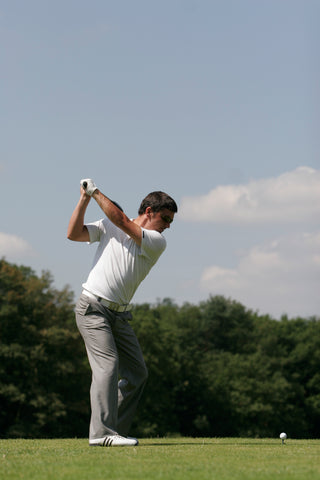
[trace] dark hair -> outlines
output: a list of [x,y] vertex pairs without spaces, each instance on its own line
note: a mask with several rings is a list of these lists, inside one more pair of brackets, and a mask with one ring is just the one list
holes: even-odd
[[167,209],[175,213],[179,210],[178,209],[176,202],[167,194],[161,191],[150,192],[142,201],[138,213],[140,215],[144,214],[147,207],[151,207],[153,212],[158,212],[164,209]]

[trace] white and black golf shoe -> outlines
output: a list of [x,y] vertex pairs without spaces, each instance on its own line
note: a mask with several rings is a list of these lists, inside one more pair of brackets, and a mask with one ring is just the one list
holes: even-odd
[[89,443],[90,446],[102,446],[106,447],[127,446],[137,446],[139,442],[136,438],[126,437],[125,437],[118,435],[111,435],[104,437],[90,440]]

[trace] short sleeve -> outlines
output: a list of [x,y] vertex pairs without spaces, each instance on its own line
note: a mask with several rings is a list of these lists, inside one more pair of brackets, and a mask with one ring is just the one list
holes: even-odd
[[86,225],[89,234],[90,240],[88,243],[90,243],[99,242],[101,237],[102,229],[102,222],[100,219],[99,221],[87,224]]
[[153,260],[156,261],[166,248],[166,241],[164,237],[159,232],[152,230],[142,229],[142,237],[141,250],[141,254],[144,255]]

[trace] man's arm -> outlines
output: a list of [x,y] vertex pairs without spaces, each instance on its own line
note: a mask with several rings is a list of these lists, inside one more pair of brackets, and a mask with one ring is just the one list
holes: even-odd
[[97,188],[92,194],[92,196],[108,218],[118,227],[131,237],[139,246],[141,245],[142,235],[142,230],[140,226],[136,223],[128,218],[112,201],[101,192]]
[[84,224],[84,218],[87,207],[90,201],[90,197],[86,194],[84,189],[81,186],[81,195],[78,203],[73,212],[69,222],[67,234],[67,238],[74,241],[84,242],[88,242],[90,240],[89,233],[87,228]]

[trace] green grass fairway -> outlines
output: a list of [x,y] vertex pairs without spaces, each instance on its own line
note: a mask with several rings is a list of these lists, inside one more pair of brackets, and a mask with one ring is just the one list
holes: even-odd
[[129,480],[133,479],[146,480],[186,480],[190,479],[199,480],[241,480],[272,480],[279,479],[320,480],[320,440],[298,440],[288,439],[283,446],[280,439],[190,438],[158,438],[156,439],[141,439],[139,447],[89,447],[87,439],[23,440],[0,440],[0,480],[87,480]]

